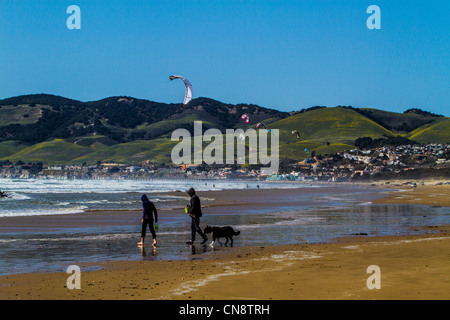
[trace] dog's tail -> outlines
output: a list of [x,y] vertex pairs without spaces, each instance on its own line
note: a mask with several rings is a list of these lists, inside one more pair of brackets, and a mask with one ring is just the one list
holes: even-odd
[[234,235],[239,235],[240,233],[240,231],[236,231],[235,230]]

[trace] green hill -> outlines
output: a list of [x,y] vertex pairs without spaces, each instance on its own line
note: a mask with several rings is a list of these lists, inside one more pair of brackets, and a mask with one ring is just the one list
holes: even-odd
[[147,141],[139,140],[132,142],[114,145],[109,147],[104,147],[87,154],[81,156],[72,160],[73,163],[95,163],[99,161],[104,162],[112,162],[123,163],[138,164],[150,159],[152,162],[163,163],[170,163],[171,151],[176,142],[173,142],[166,138],[161,138]]
[[440,118],[432,123],[424,125],[414,130],[406,135],[405,137],[409,139],[414,140],[420,143],[450,143],[450,118]]
[[23,149],[27,147],[27,145],[25,145],[17,141],[2,141],[4,142],[0,142],[0,158],[4,158],[14,154],[17,153]]
[[[283,119],[272,124],[271,126],[280,129],[281,133],[290,134],[292,139],[296,138],[292,133],[293,130],[298,130],[300,134],[300,138],[306,140],[317,140],[325,142],[331,140],[330,142],[352,144],[356,138],[361,137],[362,134],[374,137],[380,137],[384,135],[392,135],[391,132],[373,121],[350,109],[337,107],[333,108],[324,108],[313,110],[309,112],[299,114]],[[283,139],[287,142],[289,140]]]
[[[378,138],[384,135],[391,136],[392,133],[378,124],[355,111],[347,108],[336,107],[334,108],[322,108],[294,115],[271,124],[270,128],[278,128],[280,131],[280,154],[295,159],[302,159],[309,156],[313,150],[317,154],[328,154],[347,149],[354,148],[354,141],[361,136],[369,136],[374,138]],[[291,132],[295,130],[301,134],[298,140],[296,135]],[[306,147],[310,153],[304,151]]]
[[[187,129],[193,135],[194,121],[202,121],[203,131],[213,127],[224,133],[227,128],[242,129],[254,128],[258,122],[264,122],[268,128],[279,129],[280,157],[299,161],[311,156],[313,150],[316,155],[333,153],[347,149],[353,149],[356,138],[365,137],[379,138],[395,136],[399,133],[406,138],[424,143],[433,142],[444,143],[449,141],[450,122],[448,118],[428,113],[418,109],[412,109],[402,114],[375,109],[344,107],[315,107],[291,113],[283,112],[251,104],[228,104],[208,98],[193,99],[187,106],[180,108],[179,104],[166,104],[128,97],[111,97],[96,101],[82,102],[52,95],[39,94],[8,98],[0,101],[0,160],[32,162],[40,162],[52,164],[75,163],[117,162],[139,164],[146,160],[161,163],[169,163],[172,149],[176,143],[170,140],[172,131],[179,128]],[[245,113],[250,116],[250,121],[247,125],[240,117]],[[291,132],[295,130],[300,132],[300,140]],[[210,143],[205,141],[204,146]]]
[[362,114],[376,122],[384,127],[389,130],[396,132],[401,132],[406,133],[416,129],[421,126],[439,120],[439,117],[434,116],[430,114],[422,113],[424,114],[416,113],[398,113],[381,110],[370,108],[360,108]]
[[53,164],[60,164],[71,163],[75,159],[91,152],[91,149],[87,147],[83,147],[60,139],[56,139],[51,141],[40,143],[27,147],[12,155],[3,158],[3,161],[7,159],[13,162],[21,160],[27,162],[39,162]]

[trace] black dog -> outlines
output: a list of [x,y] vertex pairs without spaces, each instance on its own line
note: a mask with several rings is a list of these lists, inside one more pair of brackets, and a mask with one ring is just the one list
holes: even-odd
[[[213,245],[216,239],[223,238],[225,236],[226,240],[225,244],[227,244],[229,239],[230,241],[231,239],[231,245],[233,245],[233,236],[235,235],[239,235],[240,231],[235,232],[233,228],[229,226],[221,227],[214,227],[208,226],[204,229],[204,233],[207,234],[212,233],[213,240],[210,245]],[[218,240],[221,245],[222,243]]]

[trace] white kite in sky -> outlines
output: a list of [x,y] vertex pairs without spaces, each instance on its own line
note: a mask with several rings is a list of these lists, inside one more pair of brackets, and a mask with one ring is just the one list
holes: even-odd
[[184,106],[185,105],[192,99],[192,86],[190,82],[185,78],[181,76],[177,75],[172,75],[168,78],[171,80],[177,79],[181,79],[184,82],[186,90],[185,91],[185,95],[184,100],[182,105]]

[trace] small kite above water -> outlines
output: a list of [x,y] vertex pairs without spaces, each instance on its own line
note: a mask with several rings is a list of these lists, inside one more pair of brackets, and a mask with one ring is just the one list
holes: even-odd
[[193,91],[192,90],[192,86],[188,79],[178,75],[172,75],[168,78],[172,81],[176,79],[180,79],[184,82],[185,86],[185,95],[184,100],[182,104],[182,106],[186,105],[192,99],[192,95]]

